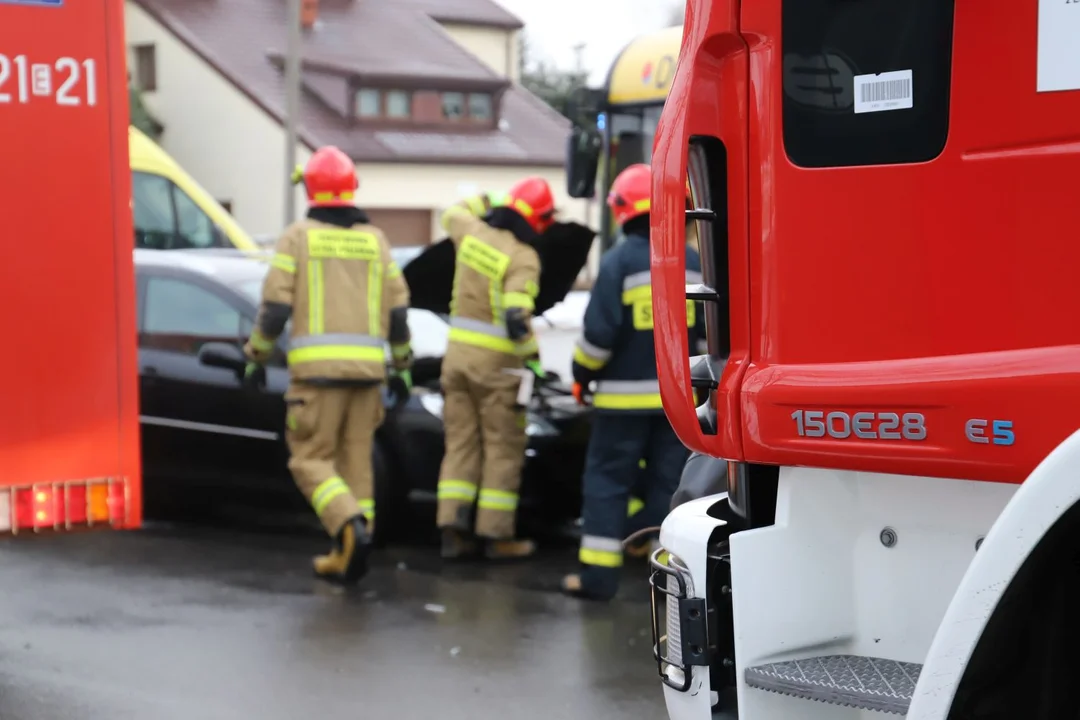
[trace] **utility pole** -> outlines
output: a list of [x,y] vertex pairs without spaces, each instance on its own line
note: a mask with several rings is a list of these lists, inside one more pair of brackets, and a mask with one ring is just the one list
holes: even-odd
[[284,227],[295,221],[296,204],[295,199],[295,189],[291,177],[297,162],[297,126],[299,110],[302,36],[301,25],[301,0],[287,0],[287,27],[288,31],[285,78],[286,88],[285,119],[285,208]]
[[[580,83],[579,88],[572,88],[572,92],[576,92],[580,88],[583,89],[587,84],[587,74],[585,70],[583,55],[586,45],[584,42],[579,42],[572,47],[575,55],[575,80]],[[593,205],[592,198],[586,198],[584,201],[585,206],[584,211],[584,218],[586,226],[591,226],[591,220]],[[572,121],[576,124],[580,118],[573,118]]]

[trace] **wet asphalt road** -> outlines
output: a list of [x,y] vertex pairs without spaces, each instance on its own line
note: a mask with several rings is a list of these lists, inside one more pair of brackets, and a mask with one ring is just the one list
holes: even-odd
[[319,536],[186,527],[163,526],[137,532],[21,537],[0,541],[0,720],[209,720],[390,717],[405,720],[476,720],[486,718],[585,720],[658,720],[665,717],[662,694],[649,648],[649,622],[644,565],[631,563],[621,599],[609,605],[581,603],[553,591],[563,572],[573,568],[573,548],[551,549],[536,561],[516,566],[443,566],[430,548],[392,548],[378,552],[375,567],[359,588],[345,592],[311,578],[309,558],[326,543]]

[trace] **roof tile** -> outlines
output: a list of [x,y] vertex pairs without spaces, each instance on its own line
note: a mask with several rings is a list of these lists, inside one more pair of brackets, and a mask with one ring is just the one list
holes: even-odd
[[432,18],[441,22],[484,25],[514,29],[520,29],[523,25],[522,21],[515,15],[504,8],[494,0],[407,0]]
[[[514,28],[515,18],[490,0],[320,0],[319,22],[305,34],[303,84],[299,132],[308,145],[335,144],[360,162],[434,162],[561,165],[569,122],[521,86],[511,86],[502,96],[502,129],[453,133],[444,130],[403,132],[359,126],[349,121],[348,75],[415,78],[430,82],[464,82],[473,85],[499,85],[500,77],[461,46],[433,19]],[[286,3],[280,0],[133,0],[278,120],[284,116],[284,80],[280,62],[286,23]],[[324,67],[328,71],[316,72],[312,66]]]

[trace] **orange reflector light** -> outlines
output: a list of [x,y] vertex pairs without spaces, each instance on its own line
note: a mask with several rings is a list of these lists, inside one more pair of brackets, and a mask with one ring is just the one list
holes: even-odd
[[91,485],[88,489],[89,502],[87,504],[87,514],[89,522],[106,522],[110,519],[109,504],[109,485],[102,483]]

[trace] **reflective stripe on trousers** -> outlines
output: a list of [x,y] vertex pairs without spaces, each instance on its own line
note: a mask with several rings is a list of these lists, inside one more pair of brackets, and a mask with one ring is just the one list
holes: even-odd
[[653,379],[632,381],[602,380],[597,382],[596,392],[593,397],[593,406],[599,409],[632,410],[647,409],[663,409],[658,380]]
[[471,502],[475,501],[478,492],[478,488],[476,484],[467,480],[446,479],[438,481],[437,492],[437,496],[438,500],[453,500],[467,502]]
[[623,549],[622,542],[617,539],[586,535],[582,539],[579,554],[579,560],[582,564],[608,568],[617,568],[623,565]]
[[479,492],[479,499],[478,506],[480,509],[510,512],[515,512],[517,508],[519,497],[518,493],[504,490],[482,488]]
[[311,504],[317,515],[321,517],[323,513],[332,501],[339,496],[349,493],[349,489],[341,477],[335,476],[324,481],[317,486],[311,497]]
[[534,337],[525,343],[519,344],[509,338],[505,326],[488,323],[473,319],[454,316],[450,320],[451,329],[448,337],[450,341],[459,342],[499,352],[516,355],[530,355],[537,351],[538,346]]
[[334,333],[326,333],[295,338],[291,340],[287,357],[289,364],[320,361],[353,360],[380,362],[385,362],[385,340],[374,336],[358,334]]
[[482,509],[512,512],[516,511],[519,499],[518,493],[504,490],[480,488],[473,482],[462,480],[447,479],[438,481],[437,496],[439,500],[453,500],[471,503],[479,498],[478,507]]

